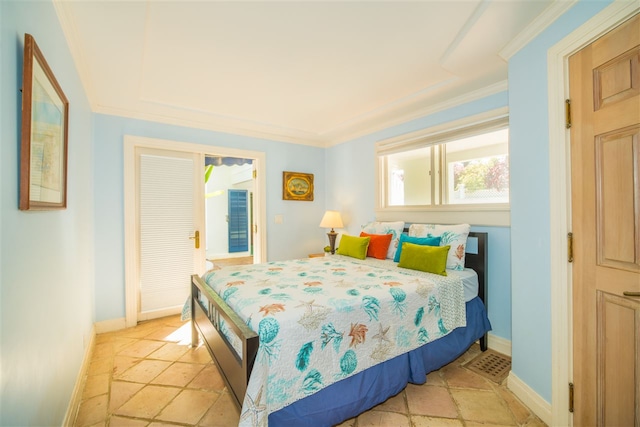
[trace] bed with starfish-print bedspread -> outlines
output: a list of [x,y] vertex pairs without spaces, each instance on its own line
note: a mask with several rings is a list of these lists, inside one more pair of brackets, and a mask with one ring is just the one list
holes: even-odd
[[[259,346],[242,407],[240,426],[267,425],[268,415],[329,385],[444,336],[454,329],[466,325],[465,306],[462,281],[456,277],[438,275],[400,268],[385,262],[369,258],[361,261],[353,258],[336,255],[331,257],[303,259],[224,268],[206,273],[202,278],[259,337]],[[230,333],[226,338],[232,343],[235,339]]]

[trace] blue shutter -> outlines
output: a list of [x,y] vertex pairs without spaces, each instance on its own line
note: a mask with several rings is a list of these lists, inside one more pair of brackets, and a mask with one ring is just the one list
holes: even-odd
[[248,190],[228,190],[228,215],[229,219],[228,228],[229,253],[240,252],[244,252],[248,251],[248,211],[247,207],[248,197]]

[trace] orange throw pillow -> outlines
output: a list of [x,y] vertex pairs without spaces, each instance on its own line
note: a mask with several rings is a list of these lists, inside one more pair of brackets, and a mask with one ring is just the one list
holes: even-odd
[[387,256],[387,252],[393,236],[392,234],[386,234],[382,235],[378,234],[369,234],[364,232],[360,232],[360,237],[370,237],[371,239],[367,251],[367,257],[371,257],[384,260]]

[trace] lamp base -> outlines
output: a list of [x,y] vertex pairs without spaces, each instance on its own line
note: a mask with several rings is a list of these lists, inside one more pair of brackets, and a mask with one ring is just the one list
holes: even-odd
[[337,233],[332,229],[331,231],[327,233],[327,234],[329,238],[329,242],[330,250],[332,255],[335,254],[335,244],[336,238],[338,233]]

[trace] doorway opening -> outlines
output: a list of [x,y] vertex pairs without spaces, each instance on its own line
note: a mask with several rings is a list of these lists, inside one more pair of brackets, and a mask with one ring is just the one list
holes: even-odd
[[255,182],[253,178],[254,163],[252,159],[224,156],[205,155],[205,194],[206,250],[207,269],[216,268],[231,265],[254,264],[254,250],[253,231],[254,227],[253,200]]

